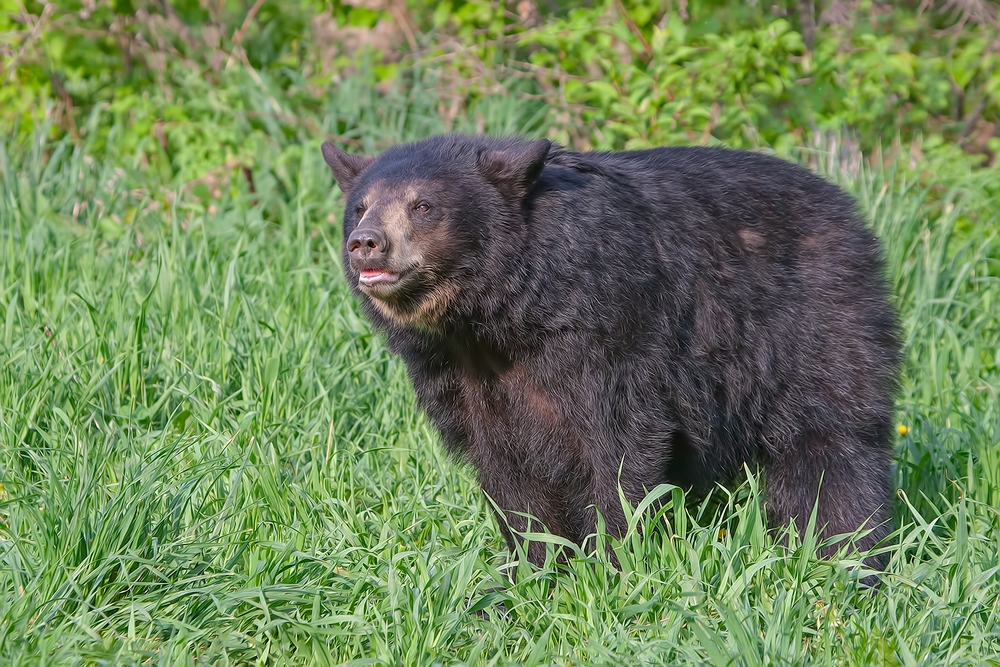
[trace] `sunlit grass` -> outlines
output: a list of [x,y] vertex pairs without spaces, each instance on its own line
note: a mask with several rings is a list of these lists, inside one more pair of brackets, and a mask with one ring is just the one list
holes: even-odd
[[[831,562],[816,559],[809,535],[786,552],[765,532],[756,477],[702,505],[687,504],[680,490],[663,488],[662,522],[616,546],[624,570],[616,572],[601,558],[581,552],[564,567],[513,566],[471,474],[445,457],[407,382],[403,366],[363,322],[341,279],[337,233],[327,221],[338,201],[317,149],[275,136],[273,152],[260,159],[282,164],[289,187],[263,173],[253,195],[239,180],[209,204],[189,195],[168,199],[114,156],[91,158],[85,143],[6,145],[0,153],[0,662],[4,664],[546,664],[983,664],[1000,661],[1000,376],[1000,246],[996,202],[978,201],[974,183],[944,191],[925,189],[889,173],[867,173],[848,185],[885,239],[906,333],[908,364],[900,408],[898,532],[883,586],[874,593],[857,588],[853,553]],[[352,112],[358,135],[406,139],[441,130],[431,109],[390,109],[391,123],[360,103]],[[499,102],[485,129],[499,132],[531,128],[533,123]]]

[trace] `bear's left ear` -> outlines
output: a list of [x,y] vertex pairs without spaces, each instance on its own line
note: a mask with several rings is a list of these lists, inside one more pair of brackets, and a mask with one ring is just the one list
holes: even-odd
[[486,150],[478,156],[478,167],[483,176],[492,183],[505,198],[518,201],[528,193],[540,175],[551,147],[551,142],[546,139],[540,139],[505,150]]
[[330,168],[334,177],[345,196],[349,193],[359,176],[375,161],[376,157],[365,155],[349,154],[339,149],[330,142],[323,142],[322,147],[322,153],[326,162]]

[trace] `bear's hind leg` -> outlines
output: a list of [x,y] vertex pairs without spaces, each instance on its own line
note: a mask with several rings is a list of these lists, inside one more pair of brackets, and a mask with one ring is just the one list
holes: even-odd
[[[855,540],[856,547],[864,552],[884,539],[891,530],[890,462],[891,456],[887,427],[875,429],[868,437],[854,437],[832,431],[826,434],[811,430],[800,433],[785,451],[771,458],[765,470],[766,502],[769,524],[779,530],[793,518],[800,534],[805,529],[816,505],[816,526],[820,541],[836,535],[850,534],[861,528],[869,532]],[[873,557],[866,559],[867,566],[879,569],[884,567],[884,558]],[[838,542],[820,550],[822,556],[829,557],[842,545]]]

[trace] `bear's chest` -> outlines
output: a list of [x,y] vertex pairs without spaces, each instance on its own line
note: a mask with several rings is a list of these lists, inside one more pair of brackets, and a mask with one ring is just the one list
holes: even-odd
[[543,451],[572,453],[578,451],[581,440],[575,420],[571,419],[566,397],[546,387],[526,366],[515,364],[503,372],[487,379],[472,373],[464,373],[459,376],[459,391],[460,407],[473,456],[499,453],[529,457]]
[[550,431],[558,428],[563,420],[562,410],[557,397],[552,395],[539,384],[523,366],[515,365],[502,373],[488,377],[466,371],[459,374],[459,394],[468,425],[478,431],[484,430],[513,432],[520,431]]
[[555,392],[538,382],[526,368],[515,365],[508,371],[489,381],[465,376],[459,382],[460,409],[467,441],[465,456],[479,471],[480,476],[514,480],[533,480],[547,488],[563,488],[567,481],[590,479],[594,455],[587,446],[595,439],[588,437],[583,422],[574,418],[570,397]]

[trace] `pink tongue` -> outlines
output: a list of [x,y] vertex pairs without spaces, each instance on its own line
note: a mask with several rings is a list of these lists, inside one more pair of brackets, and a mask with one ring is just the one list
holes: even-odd
[[366,278],[373,278],[382,275],[384,272],[380,270],[364,270],[360,272],[360,276]]

